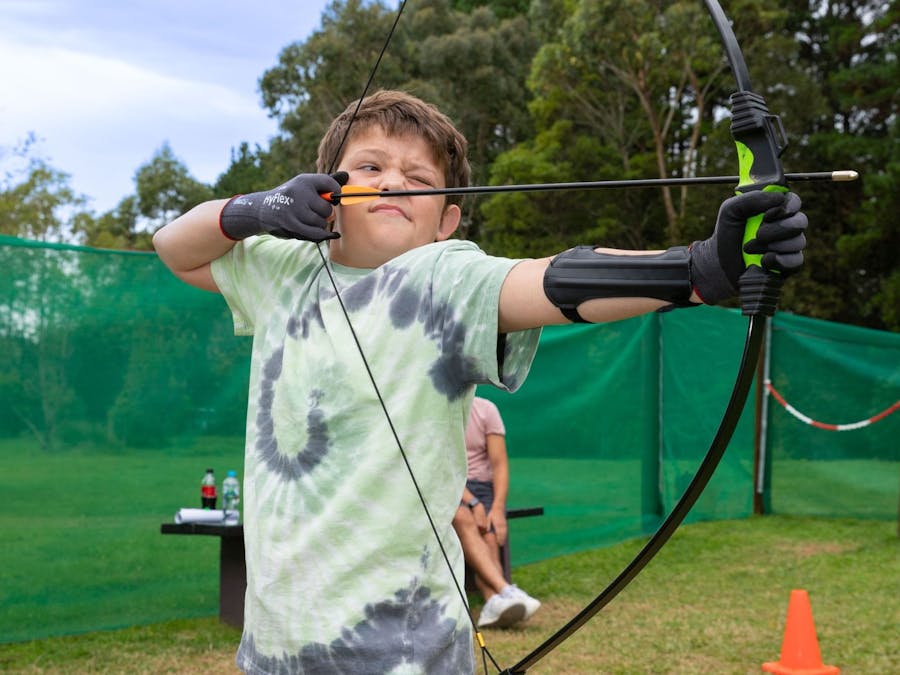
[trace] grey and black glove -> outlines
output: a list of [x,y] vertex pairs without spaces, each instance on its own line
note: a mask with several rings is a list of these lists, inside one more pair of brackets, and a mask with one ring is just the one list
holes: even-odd
[[[795,193],[754,191],[729,198],[721,206],[713,235],[708,239],[691,244],[691,281],[695,291],[706,304],[716,304],[737,295],[739,279],[745,270],[742,252],[762,255],[762,268],[786,276],[797,272],[803,265],[803,250],[806,245],[805,230],[808,224],[806,216],[800,210],[802,201]],[[741,247],[747,220],[760,213],[764,215],[755,237]]]
[[333,210],[332,204],[320,195],[324,193],[335,192],[348,180],[347,172],[339,172],[332,175],[322,174],[300,174],[273,190],[234,197],[222,209],[219,220],[221,231],[230,239],[241,240],[253,235],[268,233],[279,238],[304,240],[316,242],[340,237],[339,233],[330,231],[328,220]]

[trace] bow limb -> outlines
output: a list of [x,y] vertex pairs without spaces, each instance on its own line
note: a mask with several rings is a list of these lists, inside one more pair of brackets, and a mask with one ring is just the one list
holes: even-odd
[[[709,449],[684,493],[659,528],[622,572],[592,601],[565,625],[517,663],[504,671],[501,675],[521,675],[569,637],[603,608],[627,586],[665,545],[699,498],[717,468],[737,425],[752,383],[765,329],[765,317],[774,313],[782,279],[762,270],[758,258],[745,256],[746,271],[741,279],[741,296],[743,311],[749,318],[743,353],[729,401]],[[755,189],[786,190],[780,156],[786,146],[780,120],[770,114],[762,97],[752,92],[746,63],[730,24],[717,0],[703,0],[719,32],[734,75],[737,91],[731,98],[732,110],[732,135],[737,146],[740,168],[740,179],[737,190],[741,192]],[[754,237],[761,221],[761,216],[748,220],[744,241]]]

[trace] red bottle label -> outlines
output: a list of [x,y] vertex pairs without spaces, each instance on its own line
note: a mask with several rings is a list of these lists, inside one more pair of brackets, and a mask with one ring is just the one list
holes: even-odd
[[202,485],[201,488],[201,493],[202,497],[207,498],[213,498],[217,497],[215,485]]

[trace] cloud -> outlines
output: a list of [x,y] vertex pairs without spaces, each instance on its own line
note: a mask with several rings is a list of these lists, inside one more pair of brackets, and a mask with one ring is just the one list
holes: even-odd
[[230,165],[231,149],[244,141],[265,146],[277,127],[258,102],[257,81],[266,69],[275,65],[282,46],[307,37],[320,23],[321,13],[331,0],[259,0],[249,14],[244,0],[6,0],[0,3],[0,149],[12,147],[32,133],[42,140],[33,153],[70,175],[73,188],[91,198],[95,211],[112,209],[120,199],[134,192],[133,175],[167,141],[195,178],[210,183]]
[[229,165],[231,149],[243,140],[264,143],[275,131],[275,123],[267,118],[256,97],[214,82],[166,74],[116,58],[65,48],[12,42],[6,37],[0,39],[0,81],[8,94],[0,98],[0,145],[11,146],[31,132],[46,141],[42,144],[51,150],[48,160],[55,167],[74,175],[73,185],[101,185],[103,193],[95,206],[101,210],[110,209],[121,197],[133,192],[132,175],[166,140],[196,178],[210,183]]
[[0,42],[0,78],[5,89],[16,91],[16,97],[5,97],[0,106],[0,115],[5,124],[42,122],[49,126],[72,125],[143,110],[154,110],[171,119],[192,118],[199,114],[238,117],[254,115],[259,111],[258,101],[219,84],[175,77],[158,73],[123,61],[65,49],[27,46]]

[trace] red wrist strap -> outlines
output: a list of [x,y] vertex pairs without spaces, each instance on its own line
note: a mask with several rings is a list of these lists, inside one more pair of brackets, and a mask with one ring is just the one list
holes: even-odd
[[237,194],[230,198],[222,208],[220,211],[218,221],[219,228],[223,235],[228,239],[232,241],[239,241],[239,239],[236,239],[228,234],[224,228],[222,224],[222,215],[225,209],[236,199],[244,195],[242,194]]

